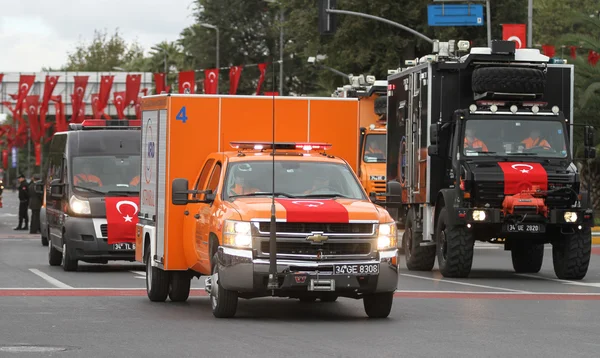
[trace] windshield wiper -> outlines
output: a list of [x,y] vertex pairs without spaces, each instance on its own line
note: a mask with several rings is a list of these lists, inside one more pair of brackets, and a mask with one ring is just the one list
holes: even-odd
[[348,196],[338,193],[330,193],[328,194],[311,194],[299,196],[296,197],[299,198],[307,198],[322,197],[339,198],[337,197],[344,198],[349,198]]
[[74,188],[81,189],[96,193],[104,195],[107,193],[105,192],[90,188],[76,185],[73,185]]
[[239,197],[254,196],[272,195],[279,196],[283,196],[291,198],[294,195],[282,192],[274,192],[276,193],[268,192],[255,192],[246,194],[229,195],[229,198]]
[[540,153],[536,153],[529,152],[525,153],[511,153],[507,155],[514,156],[535,156],[539,154]]

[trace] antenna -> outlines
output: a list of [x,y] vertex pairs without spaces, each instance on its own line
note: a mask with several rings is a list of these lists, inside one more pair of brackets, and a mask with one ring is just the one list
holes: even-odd
[[[277,268],[276,257],[277,252],[276,247],[276,219],[275,196],[275,95],[274,90],[275,82],[275,66],[272,67],[272,192],[271,215],[270,227],[269,256],[270,259],[269,274],[267,289],[271,290],[274,297],[275,293],[274,290],[278,288]],[[273,61],[270,62],[273,65]]]

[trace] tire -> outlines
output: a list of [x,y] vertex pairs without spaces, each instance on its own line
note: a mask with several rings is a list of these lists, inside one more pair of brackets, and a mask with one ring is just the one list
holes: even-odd
[[76,271],[78,267],[78,260],[72,258],[68,250],[65,240],[63,238],[63,241],[62,264],[61,262],[64,271]]
[[591,249],[592,239],[591,230],[589,228],[570,234],[568,234],[558,241],[554,242],[552,251],[553,257],[554,272],[557,278],[567,280],[582,280],[586,275],[588,270],[591,254]]
[[414,211],[411,209],[408,214],[404,233],[402,243],[405,256],[405,261],[407,269],[411,271],[430,271],[433,269],[435,262],[436,246],[419,246],[419,244],[422,240],[422,233],[413,233],[414,221]]
[[152,267],[151,262],[150,253],[150,249],[147,247],[145,256],[146,268],[146,283],[147,295],[149,299],[153,302],[164,302],[169,294],[169,277],[170,279],[169,273],[161,269],[156,267]]
[[393,302],[393,298],[394,292],[384,292],[382,293],[377,293],[366,295],[364,296],[363,301],[364,308],[366,313],[369,318],[384,318],[388,317],[391,311],[392,306]]
[[546,75],[541,69],[512,67],[483,67],[478,68],[473,71],[471,83],[473,92],[478,93],[492,92],[507,93],[532,93],[541,94],[545,93]]
[[228,290],[219,285],[218,271],[217,258],[215,253],[212,260],[211,285],[210,296],[213,315],[217,318],[230,318],[234,316],[237,310],[238,298],[237,292]]
[[445,207],[440,211],[436,226],[435,235],[437,243],[437,254],[439,269],[444,277],[461,278],[465,278],[469,276],[472,265],[474,249],[474,240],[472,234],[468,231],[466,227],[458,226],[448,226],[448,215]]
[[50,266],[60,266],[62,262],[62,256],[61,252],[56,249],[52,244],[53,243],[49,242],[48,261]]
[[171,272],[169,292],[169,297],[171,301],[176,302],[185,302],[189,298],[190,292],[191,281],[191,277],[188,272],[184,271],[178,272]]
[[516,242],[511,249],[511,254],[513,267],[516,273],[538,273],[540,270],[543,262],[544,254],[544,244],[534,244],[527,242]]

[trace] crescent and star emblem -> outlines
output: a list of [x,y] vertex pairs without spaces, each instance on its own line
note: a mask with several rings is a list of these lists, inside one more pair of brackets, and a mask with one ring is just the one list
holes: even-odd
[[[138,208],[137,204],[131,201],[121,201],[117,203],[116,207],[117,211],[121,214],[123,214],[121,211],[121,206],[124,205],[128,205],[134,208],[135,210],[134,215],[138,212]],[[133,217],[132,217],[127,214],[126,215],[122,217],[124,218],[125,222],[132,222]]]
[[313,208],[318,207],[324,205],[324,203],[323,202],[315,201],[292,201],[292,204],[298,205],[306,207]]
[[216,74],[214,72],[210,72],[209,75],[209,79],[212,83],[216,78]]
[[[529,171],[533,170],[533,166],[526,164],[513,164],[511,167],[515,170],[519,171],[522,173],[529,173]],[[521,169],[522,168],[524,169]]]
[[522,43],[521,39],[517,36],[511,36],[506,40],[509,41],[513,41],[517,42],[518,46],[517,48],[519,49],[522,48]]

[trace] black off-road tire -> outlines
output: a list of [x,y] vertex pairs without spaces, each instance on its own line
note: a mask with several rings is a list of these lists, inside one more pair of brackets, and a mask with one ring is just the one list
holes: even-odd
[[384,292],[380,293],[365,295],[363,299],[363,303],[365,311],[369,318],[384,318],[388,317],[391,311],[392,306],[393,302],[393,298],[394,292]]
[[169,297],[171,301],[176,302],[185,302],[189,298],[190,292],[191,282],[191,278],[190,274],[186,271],[174,271],[176,272],[171,272],[169,292]]
[[[217,255],[215,254],[212,261],[212,284],[210,296],[213,315],[217,318],[230,318],[236,315],[238,301],[238,292],[228,290],[219,285],[218,272]],[[214,295],[216,287],[217,296]]]
[[591,254],[592,235],[591,234],[591,229],[587,228],[571,234],[564,235],[563,238],[553,242],[553,250],[552,248],[554,271],[558,279],[568,280],[582,280],[586,275],[588,270]]
[[405,261],[407,269],[413,271],[430,271],[433,269],[435,262],[436,246],[420,246],[419,244],[422,240],[422,233],[415,233],[413,229],[415,225],[414,212],[411,208],[408,213],[402,243],[403,249],[405,256]]
[[448,226],[448,215],[445,207],[441,209],[437,222],[435,233],[439,269],[444,277],[459,278],[465,278],[469,276],[472,266],[474,247],[474,241],[472,233],[465,226]]
[[545,93],[546,75],[541,69],[512,67],[482,67],[474,70],[472,76],[472,90],[476,93],[492,92],[507,93],[532,93],[541,94]]
[[516,242],[511,249],[511,255],[513,267],[516,273],[538,273],[542,266],[544,255],[544,244],[536,244],[529,242]]
[[169,273],[157,267],[151,266],[150,248],[148,247],[145,254],[146,270],[146,286],[148,299],[153,302],[164,302],[169,294],[170,281],[170,277]]

